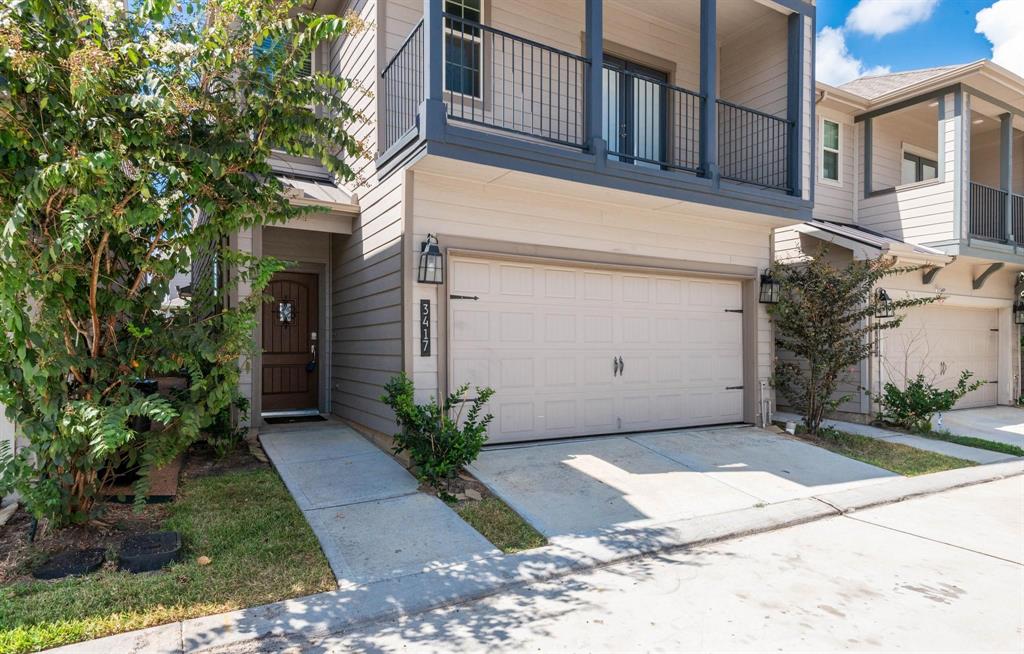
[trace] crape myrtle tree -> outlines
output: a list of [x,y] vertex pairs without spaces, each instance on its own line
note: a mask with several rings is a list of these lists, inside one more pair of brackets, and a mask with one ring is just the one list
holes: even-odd
[[885,278],[910,272],[919,268],[895,265],[891,259],[854,260],[842,268],[831,265],[825,249],[807,260],[775,264],[771,274],[781,285],[781,301],[768,307],[774,326],[777,355],[772,383],[785,403],[799,412],[808,431],[816,435],[825,416],[852,396],[837,393],[844,374],[874,352],[882,332],[898,327],[904,318],[899,311],[936,301],[939,297],[891,299],[891,306],[895,314],[893,318],[875,318],[881,308],[876,289]]
[[[137,497],[144,497],[149,472],[180,454],[236,398],[240,359],[253,347],[251,334],[264,287],[281,264],[230,250],[228,237],[239,230],[282,222],[311,209],[292,208],[267,162],[272,149],[315,158],[341,179],[353,176],[346,162],[360,155],[360,145],[349,135],[359,116],[342,98],[350,84],[327,74],[308,73],[304,64],[318,43],[338,38],[355,25],[349,18],[303,13],[301,0],[135,0],[126,4],[118,0],[7,0],[0,8],[0,325],[0,398],[25,447],[3,453],[0,490],[17,490],[32,513],[58,525],[88,521],[97,511],[96,499],[119,463],[138,467]],[[167,310],[169,281],[201,254],[229,273],[226,285],[215,290],[212,277],[197,284],[192,304],[181,310]],[[188,388],[167,394],[152,393],[138,380],[184,374]],[[232,304],[223,301],[234,284],[251,284],[252,296]],[[152,419],[161,427],[147,433],[131,428],[139,416]]]

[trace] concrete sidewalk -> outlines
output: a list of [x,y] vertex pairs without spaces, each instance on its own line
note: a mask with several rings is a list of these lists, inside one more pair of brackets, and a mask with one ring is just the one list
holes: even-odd
[[[919,449],[938,453],[982,464],[986,464],[1011,460],[1018,458],[1003,453],[971,447],[925,437],[907,434],[873,426],[850,422],[826,419],[822,425],[846,432],[910,446]],[[776,412],[774,418],[779,421],[802,423],[801,418],[796,414],[784,412]]]
[[261,430],[261,444],[317,536],[340,587],[365,584],[501,553],[438,498],[419,492],[417,480],[392,458],[346,425],[337,421],[320,423],[300,423]]
[[[564,577],[573,573],[657,553],[665,553],[691,546],[788,527],[955,488],[1024,475],[1024,459],[860,486],[817,496],[635,528],[606,529],[599,532],[554,538],[548,546],[513,555],[470,558],[459,564],[431,568],[415,573],[346,587],[339,590],[218,615],[207,616],[64,647],[54,651],[78,654],[128,651],[142,653],[179,653],[262,647],[257,640],[284,637],[291,643],[313,641],[367,624],[487,597],[510,587]],[[403,524],[402,530],[416,532]]]

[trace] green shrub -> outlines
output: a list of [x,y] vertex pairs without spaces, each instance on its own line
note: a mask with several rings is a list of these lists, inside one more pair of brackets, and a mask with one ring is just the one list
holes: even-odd
[[395,453],[408,452],[418,478],[444,492],[461,467],[475,460],[486,438],[486,428],[493,418],[491,414],[481,415],[483,407],[494,393],[492,388],[476,388],[476,397],[470,401],[465,399],[469,386],[464,384],[447,396],[442,404],[432,400],[424,404],[416,404],[414,396],[414,384],[403,372],[389,381],[385,387],[386,394],[380,399],[394,411],[400,431],[395,436]]
[[946,390],[939,389],[925,380],[924,375],[920,374],[908,382],[906,388],[902,390],[890,382],[885,384],[882,394],[877,398],[882,410],[879,417],[884,422],[913,431],[925,432],[930,430],[932,417],[936,413],[951,410],[956,402],[968,393],[977,389],[985,383],[980,380],[969,382],[973,374],[964,369],[955,388]]
[[[249,400],[240,396],[235,399],[231,405],[226,406],[217,413],[205,433],[205,439],[214,451],[216,458],[222,459],[233,451],[239,442],[241,442],[249,430],[244,426],[238,426],[248,421]],[[238,420],[234,420],[233,409],[238,411]]]

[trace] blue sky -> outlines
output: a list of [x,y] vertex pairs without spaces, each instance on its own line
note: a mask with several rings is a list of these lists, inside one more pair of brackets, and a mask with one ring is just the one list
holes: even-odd
[[990,58],[1024,76],[1024,0],[819,0],[817,14],[818,34],[819,78],[829,83],[840,84],[860,75],[892,72],[967,62]]

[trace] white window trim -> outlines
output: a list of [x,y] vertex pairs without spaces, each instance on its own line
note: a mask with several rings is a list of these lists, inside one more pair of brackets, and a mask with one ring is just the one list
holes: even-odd
[[[844,125],[841,121],[832,119],[822,116],[819,122],[818,136],[819,152],[818,181],[824,184],[837,187],[841,187],[844,185],[843,180],[843,129]],[[826,150],[824,143],[824,126],[826,121],[838,125],[838,148],[834,150],[828,148],[828,151],[834,151],[837,155],[837,167],[838,179],[834,180],[824,176],[824,157],[823,155]]]
[[[486,69],[485,52],[483,45],[483,32],[474,37],[443,25],[444,34],[443,48],[447,43],[449,34],[456,38],[468,40],[479,45],[480,54],[479,65],[479,95],[466,94],[461,92],[452,91],[447,89],[447,52],[443,52],[442,65],[442,86],[444,93],[454,98],[463,98],[467,100],[481,102],[483,101],[485,80],[484,73]],[[480,24],[485,25],[485,6],[486,0],[480,0]]]

